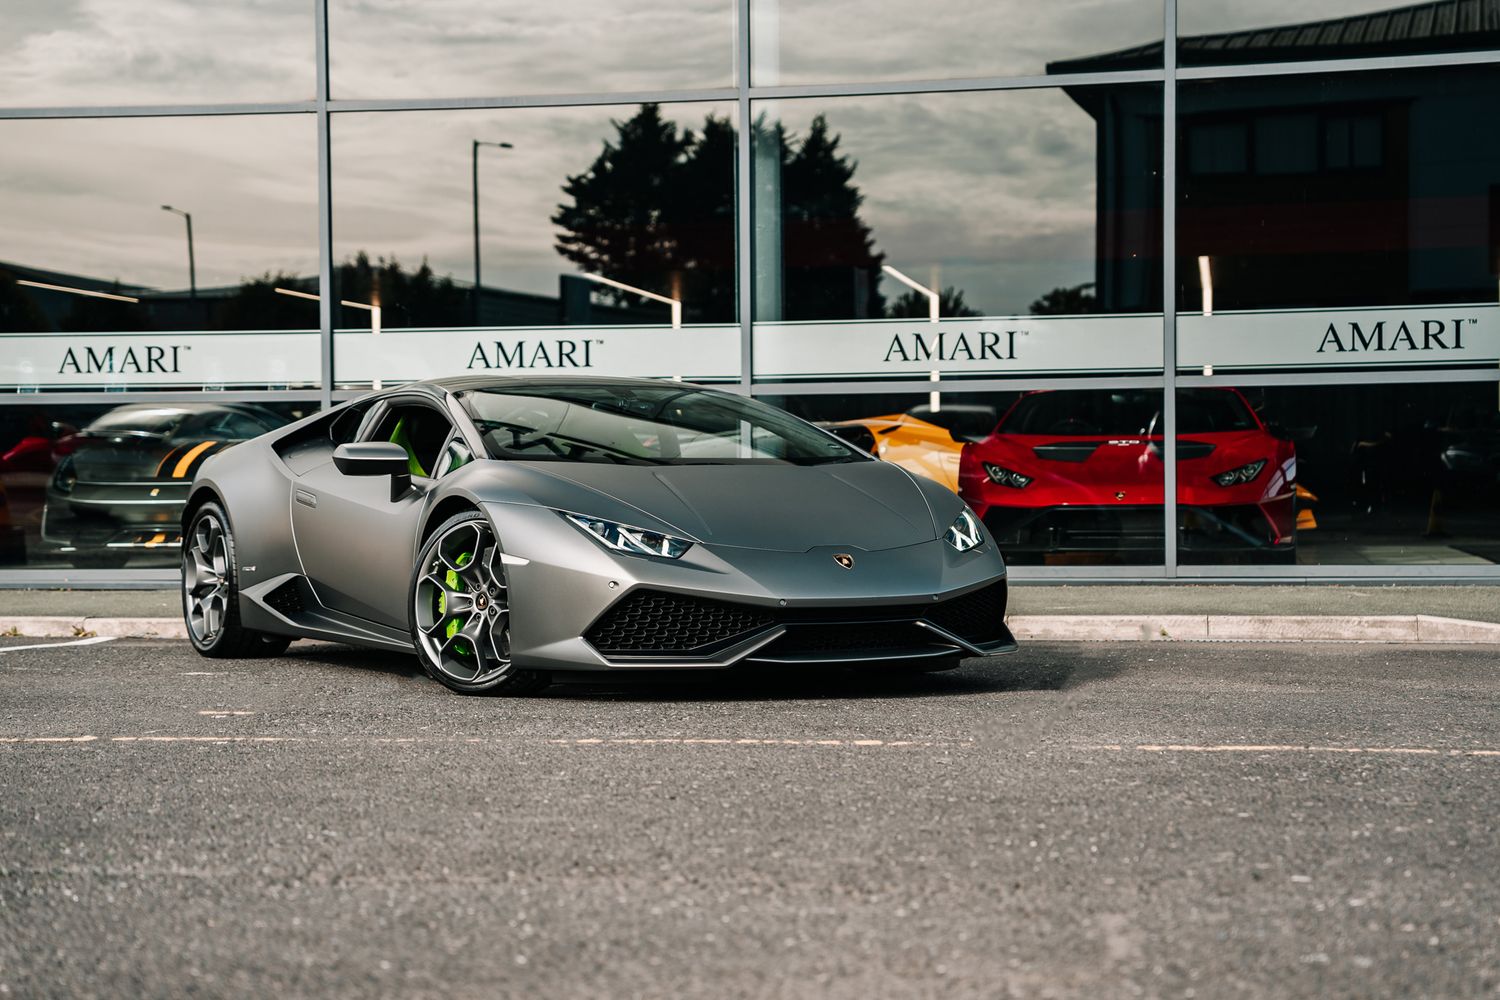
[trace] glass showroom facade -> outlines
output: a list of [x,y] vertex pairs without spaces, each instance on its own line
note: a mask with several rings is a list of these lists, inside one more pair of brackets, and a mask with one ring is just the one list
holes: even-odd
[[1442,0],[1397,8],[1376,0],[989,0],[660,0],[542,5],[486,0],[238,0],[69,6],[19,0],[0,50],[0,582],[163,582],[175,572],[183,492],[202,462],[225,447],[378,386],[467,372],[626,375],[708,382],[767,399],[966,497],[1024,578],[1500,579],[1500,6],[1492,0]]

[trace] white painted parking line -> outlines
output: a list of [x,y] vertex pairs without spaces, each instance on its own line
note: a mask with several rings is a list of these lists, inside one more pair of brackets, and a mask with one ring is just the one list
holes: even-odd
[[1094,751],[1164,753],[1254,754],[1285,753],[1340,754],[1346,755],[1359,754],[1463,757],[1500,757],[1500,749],[1474,748],[1446,748],[1399,746],[1371,747],[1364,746],[1348,747],[1308,744],[1230,744],[1208,745],[1174,744],[1100,744],[1074,746],[1075,750]]
[[88,636],[69,641],[32,644],[17,646],[0,646],[0,653],[14,652],[35,649],[90,645],[113,641],[117,636]]

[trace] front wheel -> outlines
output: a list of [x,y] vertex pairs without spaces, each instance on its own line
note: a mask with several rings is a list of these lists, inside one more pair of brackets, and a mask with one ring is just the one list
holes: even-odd
[[545,672],[515,668],[511,655],[509,594],[502,555],[487,518],[476,510],[457,515],[442,524],[422,548],[413,575],[411,597],[413,641],[425,672],[456,693],[530,695],[548,686],[551,677]]
[[291,640],[246,628],[240,623],[234,540],[225,511],[215,502],[205,504],[196,511],[183,541],[182,591],[185,623],[192,646],[202,655],[215,658],[245,658],[280,655]]

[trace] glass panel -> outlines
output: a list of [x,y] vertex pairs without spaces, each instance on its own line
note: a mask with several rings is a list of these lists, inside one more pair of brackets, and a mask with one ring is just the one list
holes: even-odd
[[1500,105],[1500,74],[1492,67],[1452,67],[1395,72],[1286,76],[1183,83],[1179,95],[1180,123],[1178,313],[1179,361],[1185,369],[1225,370],[1433,365],[1493,367],[1500,359],[1500,306],[1496,300],[1500,232],[1500,131],[1493,127],[1494,108]]
[[0,391],[92,387],[125,390],[141,388],[316,385],[320,372],[316,309],[276,289],[316,299],[318,277],[316,147],[313,115],[0,121],[0,337]]
[[335,97],[392,98],[441,97],[723,87],[734,85],[734,0],[652,0],[625,4],[606,0],[573,0],[566,4],[495,3],[488,0],[446,0],[436,3],[329,0],[331,83]]
[[1179,0],[1179,65],[1240,64],[1319,59],[1361,58],[1472,50],[1500,47],[1500,24],[1491,7],[1468,0],[1450,0],[1395,6],[1386,0],[1257,0],[1253,4],[1226,0]]
[[479,371],[549,370],[721,380],[738,378],[740,349],[735,296],[735,130],[732,104],[692,104],[607,108],[522,109],[504,111],[343,114],[333,120],[334,247],[339,301],[335,353],[338,383],[352,385]]
[[1160,371],[1161,90],[1157,85],[758,102],[754,135],[755,377],[766,380],[820,376],[909,376],[1084,371]]
[[178,566],[181,515],[193,477],[205,460],[233,444],[261,434],[315,411],[316,403],[290,400],[268,404],[232,403],[54,405],[47,403],[0,406],[0,567],[76,568],[173,567]]
[[767,396],[765,400],[822,425],[855,446],[953,489],[980,515],[1009,563],[1020,565],[1151,565],[1163,562],[1165,518],[1159,390],[1121,388],[1101,390],[1048,390],[1026,393]]
[[1179,553],[1183,564],[1405,565],[1410,564],[1479,565],[1500,563],[1500,398],[1495,383],[1183,389],[1178,394]]
[[1160,0],[1051,0],[1045,4],[1021,0],[942,0],[921,4],[883,0],[853,4],[836,0],[751,0],[752,78],[757,86],[834,82],[1031,75],[1161,67],[1163,12]]
[[222,0],[156,0],[141,2],[80,3],[74,0],[7,0],[0,40],[0,106],[171,104],[307,100],[313,97],[315,75],[313,5],[304,0],[258,0],[252,3],[233,3]]

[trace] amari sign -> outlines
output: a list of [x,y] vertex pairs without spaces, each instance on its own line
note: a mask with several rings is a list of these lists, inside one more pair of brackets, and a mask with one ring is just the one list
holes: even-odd
[[129,389],[174,386],[263,386],[317,384],[320,370],[320,340],[316,331],[194,332],[157,332],[149,333],[0,335],[0,385],[28,388],[97,387]]
[[1310,310],[1201,314],[1179,316],[1178,363],[1185,368],[1244,369],[1327,368],[1331,367],[1494,364],[1500,361],[1500,305],[1441,305],[1359,310]]
[[738,378],[740,366],[739,327],[732,325],[706,325],[676,328],[648,326],[401,329],[374,334],[367,331],[341,331],[335,334],[335,374],[339,382],[402,381],[459,374],[585,374],[715,381]]
[[948,319],[933,323],[911,320],[775,323],[756,324],[754,332],[754,364],[757,379],[864,378],[945,375],[1003,375],[1055,372],[1160,372],[1163,360],[1161,315],[1131,316],[1003,317]]

